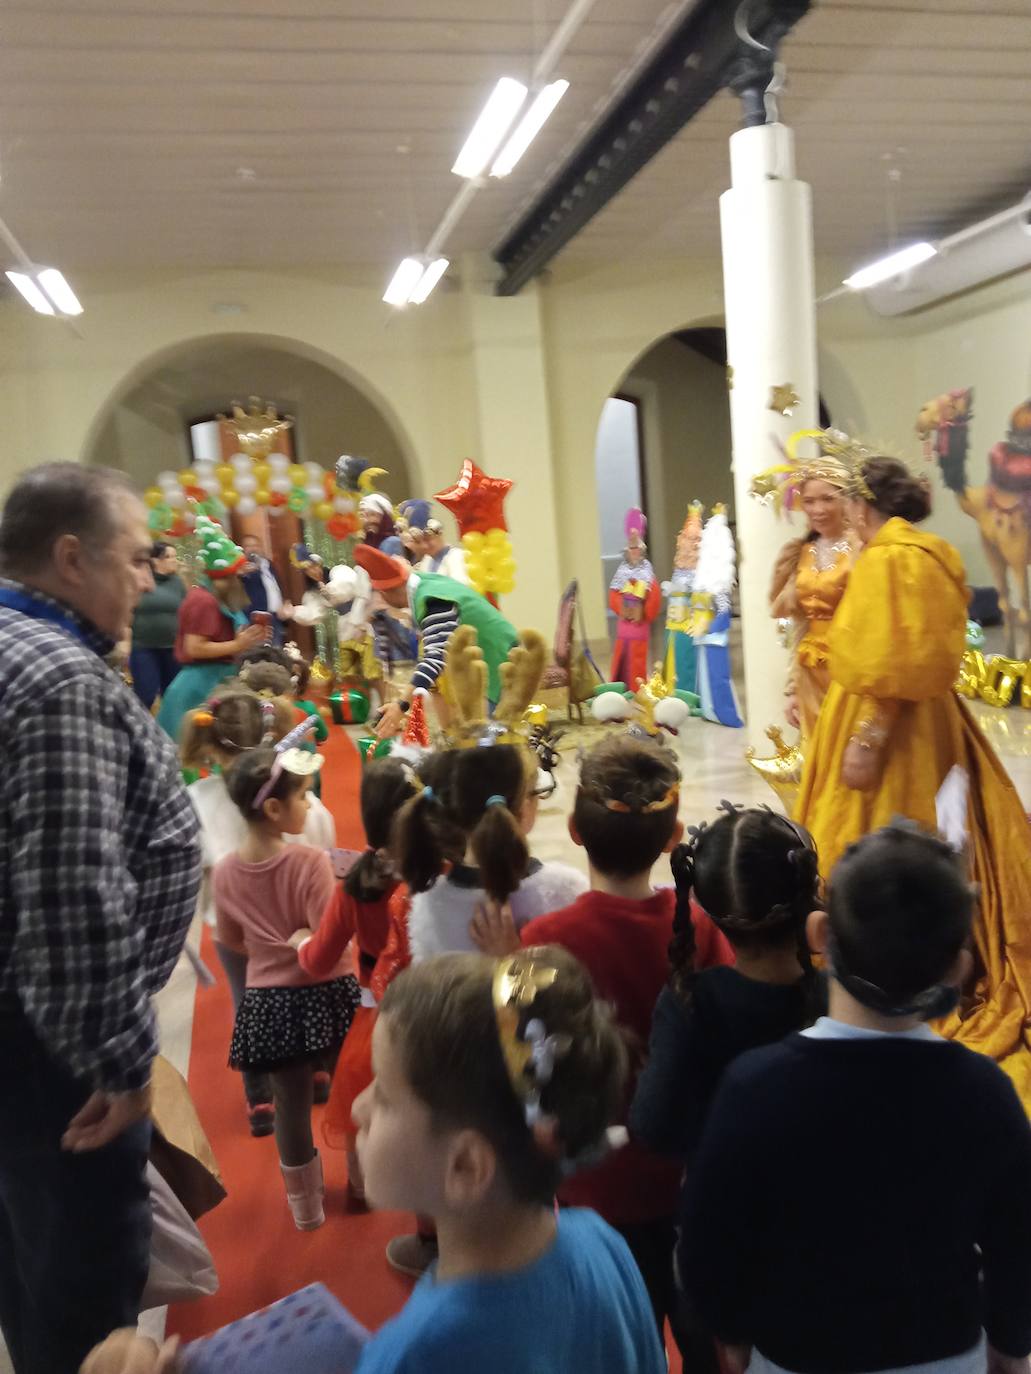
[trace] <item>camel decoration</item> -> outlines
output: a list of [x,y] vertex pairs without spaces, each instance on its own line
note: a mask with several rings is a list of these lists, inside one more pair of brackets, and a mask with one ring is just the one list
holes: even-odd
[[973,416],[973,388],[950,391],[925,403],[919,413],[915,430],[925,443],[926,454],[938,462],[946,487],[954,493],[961,509],[977,522],[998,594],[1005,627],[1006,654],[1010,659],[1027,661],[1031,656],[1031,593],[1029,589],[1029,564],[1031,560],[1031,400],[1014,410],[1007,439],[996,443],[989,452],[989,476],[986,485],[972,488],[966,480],[970,422]]

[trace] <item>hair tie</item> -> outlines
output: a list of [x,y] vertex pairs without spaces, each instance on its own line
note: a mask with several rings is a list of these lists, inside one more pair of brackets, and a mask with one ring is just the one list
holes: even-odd
[[427,785],[422,788],[420,795],[423,800],[430,802],[436,800],[436,793],[432,786]]
[[196,710],[193,716],[193,720],[196,725],[208,727],[214,724],[214,717],[210,710]]
[[486,808],[499,805],[507,808],[508,804],[507,798],[500,794],[493,794],[487,798],[485,805]]

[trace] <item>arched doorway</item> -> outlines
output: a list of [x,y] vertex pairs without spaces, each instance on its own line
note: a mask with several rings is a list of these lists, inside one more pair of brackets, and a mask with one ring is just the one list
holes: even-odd
[[388,472],[382,487],[397,500],[417,487],[417,464],[409,442],[386,402],[345,366],[298,341],[271,336],[230,333],[183,342],[143,361],[115,390],[96,417],[84,447],[83,462],[122,468],[142,488],[152,483],[159,470],[179,470],[191,461],[189,426],[255,394],[294,417],[293,448],[298,462],[314,461],[329,469],[341,452],[360,454]]

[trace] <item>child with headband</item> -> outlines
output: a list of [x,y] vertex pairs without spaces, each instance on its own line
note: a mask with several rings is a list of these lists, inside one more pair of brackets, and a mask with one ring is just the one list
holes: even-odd
[[441,1255],[434,1273],[423,1278],[402,1313],[378,1332],[361,1356],[360,1374],[468,1369],[500,1374],[578,1370],[578,1374],[664,1374],[666,1369],[643,1284],[624,1242],[594,1212],[569,1209],[556,1213],[552,1200],[561,1177],[606,1147],[606,1128],[618,1118],[624,1093],[626,1053],[620,1036],[578,962],[560,949],[538,947],[497,963],[476,955],[443,956],[412,967],[389,986],[372,1041],[376,1082],[355,1104],[361,1158],[369,1198],[377,1207],[417,1209],[436,1221]]
[[[604,741],[585,757],[569,829],[573,842],[585,848],[591,870],[591,890],[563,909],[529,922],[518,933],[485,911],[474,927],[484,948],[496,953],[524,944],[562,945],[581,961],[635,1047],[630,1087],[647,1045],[655,1006],[666,979],[676,900],[672,889],[652,889],[652,867],[679,843],[684,828],[678,819],[680,775],[670,751],[619,735]],[[674,1227],[681,1171],[679,1162],[661,1159],[632,1139],[629,1145],[595,1168],[563,1181],[558,1194],[563,1202],[592,1207],[625,1237],[644,1276],[660,1332],[674,1305],[673,1268]],[[725,940],[702,912],[695,912],[695,937],[700,967],[729,962],[733,957]]]
[[313,1142],[311,1119],[314,1068],[324,1056],[336,1057],[360,999],[357,983],[342,963],[315,979],[303,972],[289,939],[303,925],[315,930],[334,890],[333,870],[326,851],[284,843],[285,837],[303,832],[309,804],[308,782],[323,760],[296,747],[302,724],[275,747],[252,750],[235,765],[228,778],[229,794],[246,822],[246,836],[238,851],[222,860],[215,869],[213,881],[218,937],[223,944],[247,957],[247,987],[237,1012],[229,1058],[230,1067],[269,1074],[276,1109],[275,1135],[290,1208],[298,1230],[313,1229],[324,1222],[322,1162]]
[[1031,1129],[1013,1084],[988,1057],[939,1036],[924,1022],[949,1010],[970,966],[969,944],[975,900],[956,854],[942,842],[902,821],[857,843],[831,874],[827,910],[809,916],[809,943],[829,962],[829,1014],[803,1032],[740,1057],[725,1073],[689,1175],[678,1257],[680,1273],[702,1316],[727,1348],[729,1369],[757,1374],[817,1370],[1013,1374],[1027,1374],[1031,1337]]
[[[200,822],[202,847],[202,882],[197,911],[209,926],[215,927],[215,910],[210,877],[217,862],[239,849],[247,836],[247,825],[230,796],[226,778],[239,760],[264,742],[273,743],[285,736],[295,723],[292,708],[283,700],[265,702],[238,680],[224,685],[203,707],[187,714],[180,733],[180,755],[183,768],[209,770],[209,775],[190,784],[187,791]],[[246,1072],[242,1074],[251,1134],[258,1137],[270,1135],[274,1128],[274,1107],[267,1075]],[[334,818],[320,801],[312,796],[301,834],[283,836],[287,843],[300,843],[327,850],[336,847]],[[246,986],[246,957],[215,940],[215,947],[229,984],[235,1013]],[[328,1075],[321,1071],[315,1081],[324,1101],[329,1091]]]

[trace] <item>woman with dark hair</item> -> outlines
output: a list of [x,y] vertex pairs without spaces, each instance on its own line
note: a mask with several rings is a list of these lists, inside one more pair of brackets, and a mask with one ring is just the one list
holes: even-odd
[[152,546],[150,559],[153,572],[154,589],[144,593],[137,606],[132,627],[132,643],[129,665],[134,691],[146,708],[151,709],[156,699],[165,693],[180,668],[174,653],[179,608],[186,595],[187,589],[179,573],[178,554],[173,544],[159,540]]
[[974,928],[978,973],[960,1008],[945,1022],[944,1032],[1001,1061],[1031,1110],[1031,894],[1031,830],[1015,788],[969,711],[953,690],[965,644],[968,590],[961,558],[948,542],[916,528],[931,512],[930,487],[895,459],[866,456],[855,464],[849,493],[849,520],[863,547],[829,633],[830,686],[809,747],[796,818],[814,837],[825,877],[853,842],[903,816],[934,832],[939,791],[954,766],[963,769],[970,783],[966,825],[970,875],[981,891],[980,913]]

